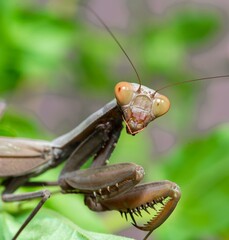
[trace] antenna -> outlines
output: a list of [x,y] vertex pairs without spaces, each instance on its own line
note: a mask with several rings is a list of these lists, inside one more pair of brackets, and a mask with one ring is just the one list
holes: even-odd
[[[102,19],[92,8],[87,5],[84,5],[81,1],[80,5],[92,13],[103,26],[111,36],[120,48],[126,57],[134,71],[136,75],[140,86],[139,87],[137,91],[140,92],[142,83],[141,84],[141,79],[137,70],[132,61],[125,50],[122,46],[121,44],[115,36],[110,29]],[[190,80],[186,80],[181,82],[172,83],[165,86],[156,90],[153,95],[154,97],[156,93],[167,88],[180,85],[194,82],[199,81],[203,81],[212,79],[225,78],[229,77],[229,73],[228,75],[219,75],[208,77],[199,78]]]
[[138,91],[140,92],[141,86],[142,85],[140,76],[139,75],[137,70],[132,61],[125,50],[124,49],[121,44],[109,28],[98,14],[91,8],[87,5],[87,6],[83,4],[81,5],[91,12],[104,27],[114,40],[117,43],[121,50],[124,54],[132,67],[136,75],[140,86],[139,87]]
[[202,81],[214,79],[224,78],[228,78],[229,77],[229,73],[228,75],[219,75],[208,77],[199,78],[190,80],[186,80],[181,82],[172,83],[165,86],[156,90],[153,95],[154,97],[156,93],[160,91],[168,88],[171,87],[184,84],[190,83],[198,81]]

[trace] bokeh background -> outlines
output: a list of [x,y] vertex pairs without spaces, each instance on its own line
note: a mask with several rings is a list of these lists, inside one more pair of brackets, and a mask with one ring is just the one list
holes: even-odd
[[[92,14],[74,0],[68,1],[49,0],[43,1],[9,0],[0,2],[0,99],[8,105],[0,121],[0,132],[2,136],[26,137],[50,140],[72,129],[89,115],[100,108],[114,97],[113,88],[118,81],[137,82],[136,77],[129,63],[114,41]],[[177,183],[181,187],[182,197],[175,211],[169,219],[151,235],[150,239],[159,240],[229,240],[229,127],[228,122],[229,78],[219,79],[204,81],[171,87],[161,91],[171,99],[171,109],[169,113],[154,122],[143,132],[133,137],[123,132],[117,147],[111,158],[111,163],[126,162],[134,162],[142,165],[146,170],[145,182],[168,179]],[[229,15],[229,2],[225,0],[212,1],[208,0],[185,1],[181,0],[145,0],[141,1],[131,0],[93,0],[84,2],[94,9],[110,28],[126,50],[138,69],[144,85],[157,89],[176,82],[203,77],[229,74],[229,31],[228,27]],[[23,233],[19,239],[125,239],[117,237],[93,233],[107,233],[141,240],[146,234],[132,227],[130,223],[121,218],[118,212],[112,212],[99,214],[92,212],[84,205],[82,196],[63,195],[59,194],[51,197],[40,212]],[[32,201],[21,204],[0,204],[0,239],[10,239],[37,201]],[[46,173],[37,179],[56,180],[62,166]]]

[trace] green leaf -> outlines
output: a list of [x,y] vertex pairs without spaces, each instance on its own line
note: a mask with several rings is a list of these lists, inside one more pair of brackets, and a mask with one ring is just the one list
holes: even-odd
[[[115,236],[107,234],[96,233],[84,230],[80,228],[67,219],[56,213],[50,210],[43,208],[29,224],[24,230],[21,234],[18,239],[25,239],[29,240],[31,239],[36,240],[40,239],[53,240],[93,240],[126,240],[130,238],[128,238]],[[29,212],[26,211],[24,214],[21,214],[13,219],[12,216],[6,213],[1,213],[0,216],[0,239],[5,240],[10,240],[21,225],[26,217],[27,217]]]

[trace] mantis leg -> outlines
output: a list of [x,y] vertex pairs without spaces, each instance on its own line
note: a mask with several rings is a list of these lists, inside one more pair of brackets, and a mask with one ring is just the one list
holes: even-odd
[[51,195],[50,191],[46,190],[41,190],[41,191],[26,193],[21,194],[5,193],[2,196],[2,200],[6,202],[23,201],[31,199],[41,198],[40,202],[37,205],[26,219],[22,225],[13,238],[13,240],[16,240],[19,235],[23,230],[29,223],[34,217],[46,201],[50,196]]

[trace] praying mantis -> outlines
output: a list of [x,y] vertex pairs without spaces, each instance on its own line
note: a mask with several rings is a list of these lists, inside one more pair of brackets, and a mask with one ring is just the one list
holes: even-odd
[[[134,135],[143,130],[150,122],[166,113],[169,109],[170,105],[168,98],[142,85],[125,82],[119,82],[115,88],[115,93],[116,99],[110,102],[89,117],[74,129],[68,133],[55,139],[51,142],[27,139],[0,137],[0,177],[5,180],[1,183],[5,188],[2,194],[2,200],[6,202],[19,201],[23,201],[29,199],[41,198],[41,200],[28,217],[15,235],[13,239],[17,238],[23,230],[36,214],[51,194],[48,190],[18,194],[13,193],[21,186],[37,186],[37,183],[29,182],[30,178],[38,175],[51,168],[55,167],[64,161],[66,162],[57,182],[50,185],[55,186],[60,186],[62,193],[80,193],[85,195],[85,204],[92,210],[96,211],[117,210],[126,215],[130,215],[134,226],[142,230],[151,232],[162,224],[172,212],[176,206],[180,198],[180,191],[178,186],[174,183],[167,181],[161,181],[137,185],[142,179],[144,175],[144,171],[142,167],[132,163],[125,163],[106,166],[106,163],[115,147],[122,129],[123,120],[126,124],[126,129],[128,134]],[[146,211],[149,207],[155,209],[155,215],[149,222],[140,227],[135,221],[134,214],[141,216],[142,209]],[[89,169],[79,170],[86,160],[93,155],[93,163]],[[50,183],[42,182],[41,185],[49,185]],[[157,204],[161,205],[160,209],[156,208]]]
[[[115,99],[110,102],[89,117],[74,129],[68,133],[49,142],[37,140],[5,137],[0,138],[0,177],[4,180],[2,184],[5,188],[2,195],[2,200],[8,202],[39,198],[41,199],[38,204],[15,235],[13,239],[17,239],[20,234],[36,214],[51,194],[48,190],[19,194],[13,193],[21,186],[33,185],[37,186],[37,183],[30,182],[30,178],[37,176],[46,171],[59,165],[60,163],[65,162],[64,167],[60,174],[58,181],[53,183],[48,183],[44,182],[39,184],[44,185],[59,186],[62,192],[66,194],[68,193],[83,194],[85,197],[85,204],[92,210],[97,211],[116,210],[125,215],[130,215],[134,226],[142,230],[150,232],[146,235],[145,239],[168,218],[175,208],[180,198],[181,193],[178,185],[169,181],[162,181],[149,183],[138,185],[144,175],[144,171],[142,167],[132,163],[126,163],[110,165],[105,165],[115,147],[124,123],[128,134],[134,135],[145,129],[150,122],[163,115],[169,110],[170,104],[168,98],[151,89],[137,83],[119,82],[115,88]],[[147,211],[147,207],[155,210],[155,214],[149,222],[142,226],[138,225],[135,219],[135,215],[141,216],[141,211]],[[93,162],[90,168],[83,170],[79,169],[91,155],[93,158]],[[157,205],[161,205],[158,211]]]
[[[133,163],[126,163],[110,165],[105,165],[115,147],[123,127],[123,121],[126,125],[126,129],[128,134],[134,135],[145,129],[150,122],[163,115],[169,110],[170,104],[168,98],[151,89],[139,84],[124,82],[119,82],[115,88],[115,99],[110,102],[90,116],[70,132],[57,138],[50,142],[40,140],[4,137],[0,137],[0,170],[1,184],[4,188],[2,195],[2,200],[6,202],[23,201],[30,199],[40,199],[39,202],[16,233],[12,239],[15,240],[34,217],[50,196],[51,192],[45,189],[40,191],[15,194],[14,192],[22,186],[59,186],[62,193],[80,194],[84,194],[85,198],[85,203],[92,211],[100,211],[115,210],[119,211],[126,216],[130,215],[134,226],[145,231],[149,231],[145,239],[148,237],[151,232],[162,224],[174,210],[180,198],[180,192],[179,188],[176,184],[169,181],[162,181],[149,183],[138,185],[144,175],[144,168]],[[46,171],[59,165],[64,161],[66,162],[59,176],[58,181],[52,183],[48,182],[32,182],[30,179],[35,177]],[[140,212],[144,210],[148,212],[147,208],[153,208],[155,213],[146,225],[140,226],[135,220],[134,215],[142,216]],[[91,157],[93,157],[93,162],[90,168],[82,170],[79,168]],[[94,13],[100,21],[107,29],[126,55],[126,53],[109,29],[98,16]],[[132,65],[134,67],[129,57],[127,57]]]

